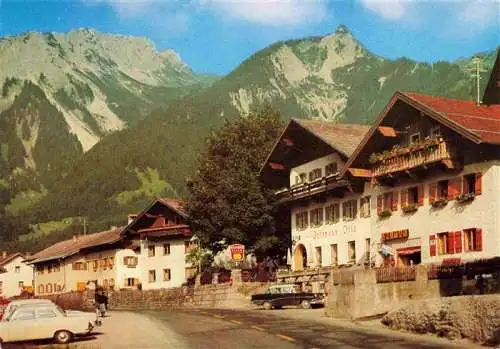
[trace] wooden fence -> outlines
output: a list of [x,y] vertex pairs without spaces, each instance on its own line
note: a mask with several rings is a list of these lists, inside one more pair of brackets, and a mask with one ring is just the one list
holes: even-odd
[[416,281],[416,269],[412,265],[407,267],[381,267],[375,269],[376,273],[376,277],[377,283],[397,282],[412,281]]

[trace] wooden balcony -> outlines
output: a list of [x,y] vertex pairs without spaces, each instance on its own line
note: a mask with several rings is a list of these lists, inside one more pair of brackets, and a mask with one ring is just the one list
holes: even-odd
[[304,183],[286,188],[282,188],[274,193],[276,199],[278,203],[282,203],[292,201],[303,198],[308,197],[330,190],[342,187],[347,187],[350,183],[346,180],[338,180],[337,175],[330,175],[330,176],[319,178],[311,182]]
[[373,177],[380,177],[390,175],[397,172],[409,171],[409,170],[421,167],[425,167],[432,164],[441,162],[448,168],[455,168],[455,152],[447,141],[443,140],[437,141],[429,144],[422,143],[409,149],[400,149],[391,151],[384,156],[380,156],[373,166]]

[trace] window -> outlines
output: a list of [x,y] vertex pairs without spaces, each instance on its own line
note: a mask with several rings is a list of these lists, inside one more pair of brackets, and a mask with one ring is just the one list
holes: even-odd
[[321,246],[317,246],[319,247],[315,247],[315,254],[316,262],[316,266],[321,267],[322,263],[322,250]]
[[48,267],[48,273],[52,273],[53,271],[53,266],[51,263]]
[[134,256],[125,256],[124,259],[124,265],[125,265],[129,267],[136,267],[138,262],[138,258]]
[[409,140],[410,145],[416,144],[420,143],[420,133],[418,132],[411,134]]
[[0,296],[3,292],[3,283],[4,282],[0,281]]
[[329,205],[325,207],[325,218],[326,224],[331,224],[336,223],[339,221],[340,217],[340,205],[337,203]]
[[72,263],[72,270],[77,270],[77,271],[81,270],[85,270],[86,268],[86,263],[82,262],[76,262]]
[[154,270],[150,270],[148,273],[148,279],[149,283],[153,283],[156,282],[156,271]]
[[52,318],[57,317],[57,315],[54,311],[54,310],[46,308],[39,308],[36,310],[37,316],[37,318]]
[[295,182],[296,186],[298,184],[302,184],[306,182],[306,173],[301,173],[295,177]]
[[334,266],[338,265],[338,249],[337,244],[332,244],[331,247],[331,264]]
[[37,266],[36,268],[37,272],[39,275],[43,275],[44,273],[44,266]]
[[447,199],[448,195],[448,180],[441,180],[443,181],[439,181],[437,185],[437,198],[440,199]]
[[350,200],[343,203],[343,220],[346,221],[354,220],[356,218],[357,214],[357,200]]
[[435,126],[430,129],[429,137],[430,136],[432,138],[437,138],[441,136],[440,127],[441,126]]
[[463,194],[471,194],[480,195],[482,190],[481,181],[482,176],[481,173],[474,173],[466,175],[463,178]]
[[133,278],[127,278],[125,281],[125,286],[129,287],[136,286],[138,283],[137,279]]
[[482,231],[479,229],[472,228],[474,229],[468,229],[464,230],[464,251],[468,252],[473,251],[481,251],[482,249]]
[[92,263],[93,271],[95,272],[97,271],[99,266],[99,261],[97,260],[96,260],[92,261]]
[[171,270],[169,269],[164,269],[163,272],[163,277],[164,281],[170,281],[171,279]]
[[19,281],[18,283],[18,287],[20,288],[24,288],[24,282],[23,281]]
[[356,261],[356,260],[355,241],[349,241],[348,244],[348,254],[349,262],[351,263],[355,263]]
[[335,174],[338,172],[338,164],[335,162],[333,162],[329,164],[325,167],[325,176],[327,176]]
[[305,211],[296,214],[296,229],[299,230],[307,229],[308,227],[308,213],[309,212]]
[[371,247],[370,249],[371,242],[370,238],[366,238],[365,241],[366,260],[368,262],[370,262],[371,258]]
[[163,255],[170,255],[170,244],[167,243],[163,245]]
[[408,189],[407,200],[408,205],[417,205],[419,201],[419,194],[418,187],[412,187]]
[[155,257],[155,245],[149,245],[148,248],[148,257]]
[[317,169],[313,169],[310,173],[309,171],[309,182],[311,182],[317,179],[322,177],[322,169],[320,168],[315,168]]
[[323,223],[323,208],[318,208],[310,211],[310,218],[311,226],[313,227],[317,227],[322,225]]
[[386,211],[392,211],[393,192],[388,192],[390,193],[384,193],[383,196],[383,210]]
[[364,218],[370,217],[370,201],[371,197],[369,196],[367,196],[360,199],[360,215],[363,219]]
[[12,319],[16,321],[28,320],[32,320],[35,319],[35,313],[33,309],[24,309],[20,308],[13,316]]
[[442,255],[447,253],[448,249],[447,233],[441,233],[437,234],[437,253],[438,255]]
[[113,257],[109,257],[107,260],[107,264],[109,269],[112,270],[113,270],[114,265],[114,261]]

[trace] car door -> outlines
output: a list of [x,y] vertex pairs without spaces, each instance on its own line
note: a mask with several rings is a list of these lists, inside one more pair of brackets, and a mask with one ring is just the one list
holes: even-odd
[[61,319],[61,314],[58,314],[55,307],[41,307],[36,309],[36,322],[37,334],[39,339],[52,338],[57,330],[59,330],[58,326],[60,325]]
[[15,310],[7,321],[9,322],[8,337],[8,341],[21,341],[37,339],[36,330],[34,330],[35,316],[35,310],[32,308],[19,308]]

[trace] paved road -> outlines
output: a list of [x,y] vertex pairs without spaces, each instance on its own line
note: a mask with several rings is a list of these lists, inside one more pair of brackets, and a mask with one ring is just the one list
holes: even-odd
[[464,342],[454,343],[446,340],[391,331],[380,327],[355,324],[345,321],[333,320],[322,316],[323,309],[313,310],[291,309],[266,311],[262,310],[193,310],[163,312],[157,311],[129,312],[110,312],[101,329],[101,334],[69,347],[77,349],[112,349],[116,348],[139,349],[301,349],[325,349],[329,348],[350,349],[423,349],[440,348],[444,349],[461,348],[474,349],[480,346]]

